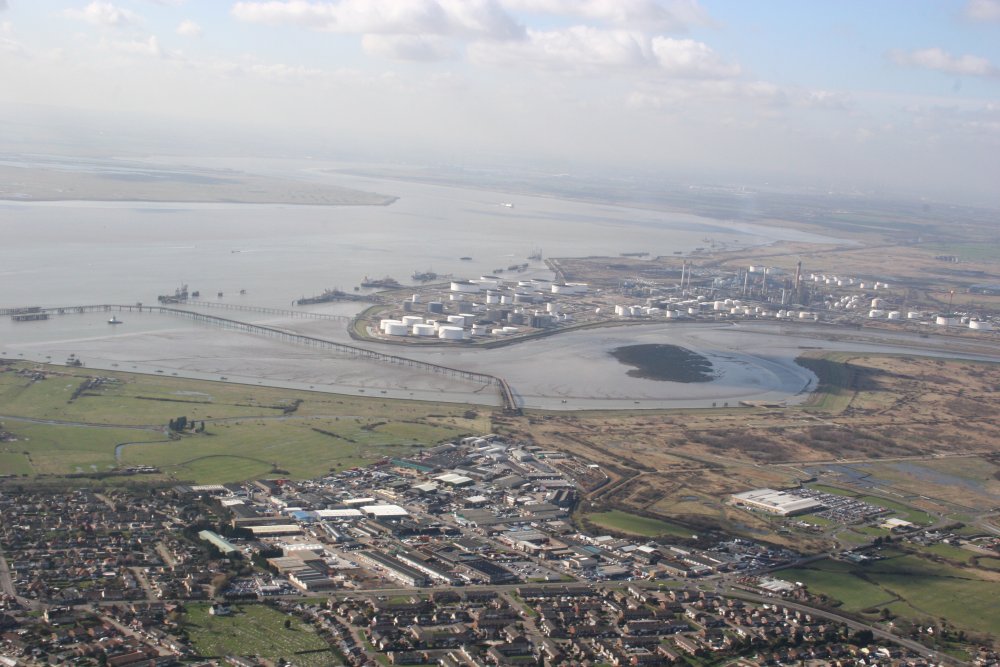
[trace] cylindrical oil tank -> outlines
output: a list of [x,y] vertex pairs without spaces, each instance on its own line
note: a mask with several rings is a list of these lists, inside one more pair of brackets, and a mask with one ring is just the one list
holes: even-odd
[[901,318],[901,312],[899,311],[892,311],[888,312],[887,317],[890,320],[900,320]]
[[869,312],[869,318],[880,318],[885,316],[885,311],[880,309],[871,309]]
[[974,330],[985,331],[989,331],[993,328],[991,323],[986,321],[970,320],[969,324],[969,328]]
[[438,334],[439,338],[449,340],[462,340],[464,337],[464,331],[462,327],[454,326],[441,326],[438,330]]
[[421,316],[412,315],[408,315],[401,318],[402,323],[410,327],[416,324],[420,324],[424,323],[424,318]]
[[434,324],[414,324],[411,329],[412,335],[421,336],[434,336],[436,332]]
[[409,327],[402,322],[394,322],[386,325],[385,332],[387,335],[404,336],[409,333]]
[[440,314],[444,312],[444,304],[441,302],[429,302],[427,305],[427,312],[433,313]]
[[451,324],[462,328],[465,324],[465,317],[461,315],[447,315],[447,321]]
[[381,331],[386,332],[389,325],[394,324],[402,324],[401,320],[391,319],[381,319],[379,327]]

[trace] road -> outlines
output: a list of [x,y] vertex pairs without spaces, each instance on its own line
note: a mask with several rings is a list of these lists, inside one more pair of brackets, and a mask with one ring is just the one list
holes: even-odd
[[729,587],[723,594],[727,596],[757,603],[776,604],[784,607],[843,624],[854,630],[870,630],[876,638],[897,644],[940,663],[950,665],[965,665],[969,664],[953,657],[928,648],[916,641],[898,636],[873,625],[866,624],[838,614],[779,598],[770,598]]

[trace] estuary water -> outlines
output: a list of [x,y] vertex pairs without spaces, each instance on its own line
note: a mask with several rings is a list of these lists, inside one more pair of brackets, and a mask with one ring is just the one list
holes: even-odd
[[[538,247],[548,256],[612,256],[633,251],[665,256],[706,245],[706,237],[734,248],[783,240],[830,241],[798,231],[721,222],[695,216],[554,198],[343,175],[312,163],[281,166],[281,172],[399,198],[389,206],[307,206],[109,202],[0,202],[0,230],[4,243],[4,260],[0,266],[0,307],[150,303],[184,283],[212,302],[288,308],[295,299],[336,287],[350,292],[365,277],[390,276],[406,284],[412,272],[428,270],[468,279],[523,261]],[[507,378],[524,406],[553,409],[701,407],[747,400],[798,402],[816,385],[814,376],[793,362],[801,347],[818,343],[783,332],[747,332],[731,327],[660,325],[575,332],[496,350],[460,348],[413,349],[366,343],[364,347]],[[15,323],[0,317],[0,356],[62,363],[73,353],[90,367],[377,396],[497,404],[495,392],[479,385],[212,328],[165,315],[123,314],[124,324],[109,326],[106,312],[56,316],[47,321]],[[711,360],[716,378],[698,385],[633,378],[608,352],[628,344],[665,344],[681,345]],[[210,312],[348,342],[343,322],[283,319],[247,312]],[[351,315],[357,304],[327,304],[313,309]],[[542,262],[533,262],[524,276],[552,277]]]

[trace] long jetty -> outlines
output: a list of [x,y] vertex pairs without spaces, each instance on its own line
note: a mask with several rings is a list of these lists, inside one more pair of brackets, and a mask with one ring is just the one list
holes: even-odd
[[[109,313],[150,313],[184,317],[200,323],[249,334],[272,338],[284,342],[333,351],[364,360],[406,367],[497,387],[505,412],[520,412],[512,390],[506,380],[497,376],[432,363],[380,352],[356,346],[290,332],[273,327],[245,322],[170,306],[153,305],[96,304],[53,308],[41,308],[37,312],[59,315],[96,312]],[[241,306],[241,308],[269,314],[295,313],[302,316],[320,316],[331,319],[343,317],[300,311],[287,311],[249,306]]]

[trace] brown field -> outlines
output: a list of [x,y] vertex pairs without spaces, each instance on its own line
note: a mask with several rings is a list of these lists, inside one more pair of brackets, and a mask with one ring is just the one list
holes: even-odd
[[[608,482],[589,494],[595,508],[616,508],[646,516],[684,522],[693,527],[721,527],[751,534],[768,533],[769,520],[723,506],[728,494],[759,486],[790,487],[812,476],[803,467],[824,462],[876,462],[873,473],[899,487],[898,501],[939,514],[991,508],[1000,504],[997,466],[988,461],[1000,455],[1000,425],[994,417],[995,395],[1000,386],[1000,365],[891,355],[835,354],[812,360],[825,384],[809,405],[798,408],[684,411],[624,414],[620,413],[531,414],[495,418],[496,430],[597,463],[608,476]],[[891,469],[892,461],[911,462],[927,468]]]

